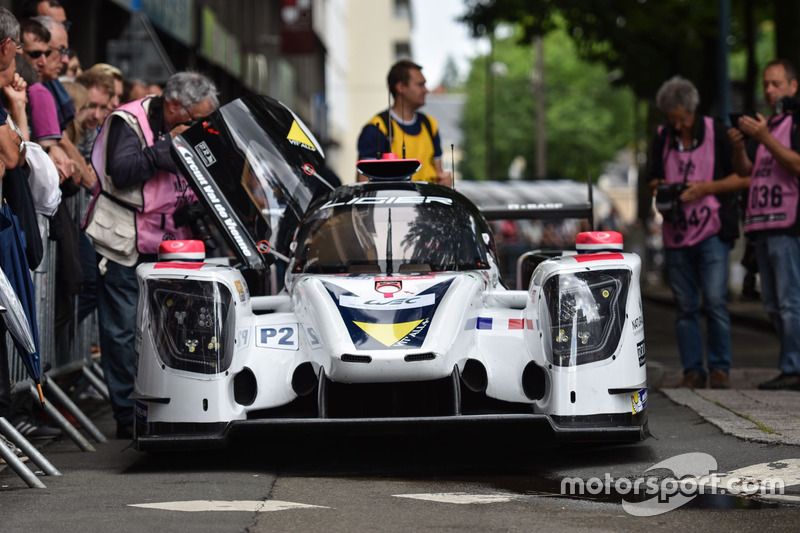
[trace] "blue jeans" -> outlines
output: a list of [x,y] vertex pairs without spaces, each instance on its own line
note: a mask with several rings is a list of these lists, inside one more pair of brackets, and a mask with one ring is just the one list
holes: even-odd
[[756,248],[764,307],[771,319],[781,341],[779,368],[783,373],[800,374],[800,236],[759,234],[756,238]]
[[[105,275],[97,274],[97,297],[99,333],[101,352],[101,361],[114,415],[118,425],[128,425],[133,423],[133,400],[129,397],[133,391],[134,383],[134,373],[135,333],[138,298],[138,287],[135,269],[140,262],[153,261],[155,256],[141,256],[137,265],[126,267],[112,261],[107,261]],[[104,258],[98,254],[98,263]]]
[[731,246],[714,236],[690,247],[666,249],[666,261],[667,271],[677,307],[677,315],[675,327],[681,361],[684,372],[693,371],[702,376],[706,375],[703,363],[703,344],[701,320],[700,292],[703,296],[703,307],[707,316],[707,335],[706,349],[709,370],[719,369],[728,372],[731,366],[730,318],[727,304],[728,259]]

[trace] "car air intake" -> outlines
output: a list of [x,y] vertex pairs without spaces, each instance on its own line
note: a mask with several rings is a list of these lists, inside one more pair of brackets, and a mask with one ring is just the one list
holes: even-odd
[[318,381],[318,377],[311,362],[303,362],[294,371],[292,377],[292,387],[295,393],[299,396],[306,396],[316,389]]
[[235,375],[233,382],[234,400],[239,404],[245,406],[252,405],[257,395],[257,382],[254,374],[249,368],[244,367],[242,371]]
[[361,355],[347,354],[343,354],[341,357],[342,362],[359,363],[371,363],[372,359],[372,356]]
[[473,359],[468,359],[461,374],[461,379],[469,390],[474,392],[481,393],[486,390],[488,383],[488,375],[485,367],[480,361]]
[[428,352],[429,353],[409,354],[404,357],[405,362],[426,361],[433,360],[437,357],[434,353]]
[[527,397],[533,400],[539,400],[543,399],[546,393],[546,374],[544,369],[533,362],[529,362],[524,369],[522,376],[522,384],[523,390]]

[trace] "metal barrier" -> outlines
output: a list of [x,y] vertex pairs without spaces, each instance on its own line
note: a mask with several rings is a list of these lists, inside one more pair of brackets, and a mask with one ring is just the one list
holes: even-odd
[[[43,386],[47,400],[45,411],[51,420],[83,451],[95,451],[89,442],[64,415],[63,411],[69,414],[89,437],[97,442],[105,442],[106,438],[56,383],[56,378],[79,371],[88,384],[96,388],[104,398],[108,400],[108,392],[102,380],[102,372],[97,371],[98,363],[92,359],[91,345],[98,339],[96,311],[78,323],[78,300],[76,296],[72,323],[69,328],[57,333],[55,326],[57,281],[56,276],[58,243],[49,238],[49,221],[45,216],[38,215],[39,228],[44,250],[43,260],[32,273],[35,293],[36,317],[38,325]],[[45,475],[61,475],[8,421],[0,417],[0,432],[28,456]],[[29,394],[39,399],[24,366],[9,335],[6,335],[9,356],[10,376],[14,383],[12,394]],[[45,485],[4,445],[0,442],[0,457],[31,487],[41,488]],[[83,191],[63,200],[74,220],[79,224],[89,204],[89,197]],[[62,410],[56,409],[53,404],[60,406]]]

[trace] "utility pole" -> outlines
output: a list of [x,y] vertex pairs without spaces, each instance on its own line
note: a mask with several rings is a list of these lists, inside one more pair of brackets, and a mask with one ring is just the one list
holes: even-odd
[[728,64],[728,44],[727,40],[730,33],[730,4],[729,0],[718,0],[718,10],[719,14],[718,29],[718,57],[717,61],[718,67],[718,75],[717,82],[719,98],[718,111],[718,115],[727,118],[731,110],[731,91]]
[[542,179],[547,176],[546,130],[545,103],[544,64],[543,40],[541,35],[537,35],[534,39],[534,48],[536,57],[533,77],[534,93],[536,100],[536,167],[535,165],[536,178]]
[[485,178],[489,180],[493,179],[493,155],[494,150],[493,127],[493,84],[494,75],[493,71],[494,55],[494,29],[490,28],[490,46],[486,66],[486,103],[485,107],[486,111],[485,123],[486,147],[486,174]]

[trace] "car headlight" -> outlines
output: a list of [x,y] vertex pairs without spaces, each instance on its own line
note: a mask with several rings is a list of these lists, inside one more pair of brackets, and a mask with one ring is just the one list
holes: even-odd
[[549,361],[556,366],[572,366],[604,360],[612,356],[618,346],[623,329],[628,289],[631,273],[628,269],[581,272],[554,275],[544,283],[543,292],[548,312],[545,319],[549,322],[544,330],[550,334],[545,336],[550,348],[546,351]]
[[225,371],[230,366],[233,349],[233,339],[234,315],[231,292],[225,285],[216,282],[180,279],[149,279],[146,283],[149,307],[150,326],[157,351],[163,363],[173,369],[206,374],[213,374]]

